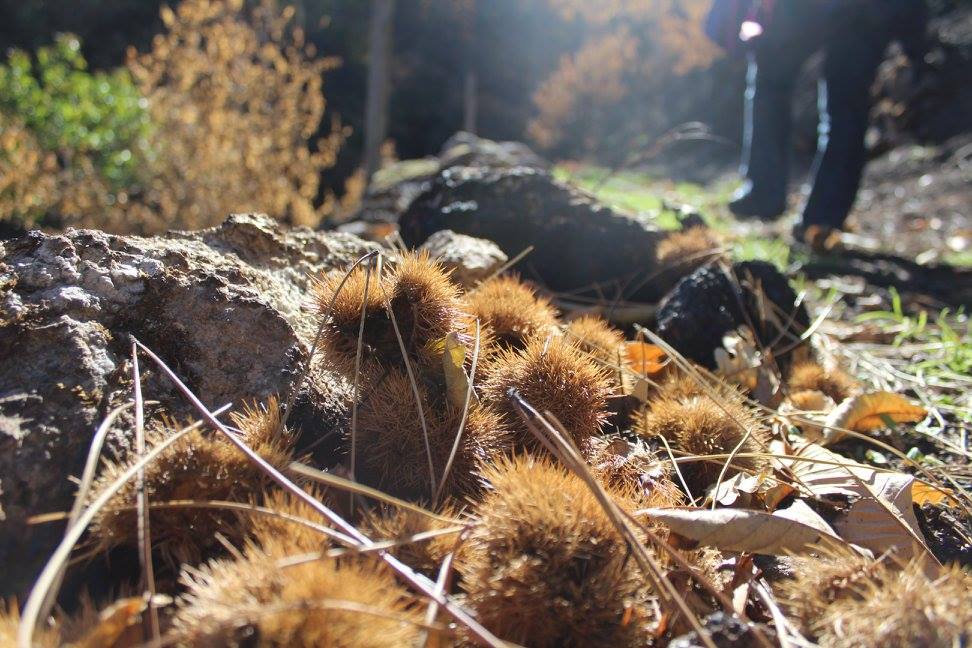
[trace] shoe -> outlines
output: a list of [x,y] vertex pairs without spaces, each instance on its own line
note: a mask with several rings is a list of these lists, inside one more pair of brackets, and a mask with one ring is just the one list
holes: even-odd
[[785,198],[771,199],[765,195],[761,195],[752,190],[751,186],[745,186],[736,193],[734,198],[728,205],[730,212],[740,219],[756,219],[770,221],[779,218],[786,210]]
[[809,247],[812,252],[819,254],[827,254],[836,252],[844,247],[843,238],[843,232],[839,229],[824,225],[813,224],[807,225],[797,222],[792,229],[792,235],[795,243]]

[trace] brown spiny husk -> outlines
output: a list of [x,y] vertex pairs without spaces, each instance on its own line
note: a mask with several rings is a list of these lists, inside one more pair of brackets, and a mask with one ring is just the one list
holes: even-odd
[[[390,370],[383,380],[372,388],[360,406],[357,426],[356,457],[359,478],[370,484],[402,497],[428,499],[432,497],[428,455],[419,411],[411,383],[405,371]],[[509,450],[510,434],[501,417],[489,406],[471,403],[460,444],[443,492],[452,495],[470,494],[478,489],[478,466]],[[436,482],[440,481],[458,432],[463,408],[445,402],[444,397],[433,397],[437,386],[420,382],[418,386],[422,411],[427,425],[429,446]]]
[[668,461],[662,461],[641,442],[632,443],[618,436],[593,436],[584,441],[580,449],[593,474],[605,487],[617,492],[626,493],[643,507],[667,507],[681,504],[683,497],[681,491],[672,480]]
[[521,348],[534,336],[546,336],[557,323],[557,312],[547,299],[538,296],[532,288],[514,276],[500,276],[485,282],[464,297],[466,308],[471,317],[478,318],[483,326],[491,331],[494,343],[503,348]]
[[[420,533],[441,530],[451,526],[446,521],[428,516],[412,510],[389,507],[382,507],[365,514],[363,525],[366,535],[376,542],[385,540],[404,541]],[[417,571],[434,580],[446,556],[453,551],[462,552],[464,543],[457,544],[459,532],[427,539],[412,541],[394,547],[388,551]],[[456,512],[450,505],[441,509],[441,515],[447,517],[456,517]]]
[[679,266],[685,264],[699,265],[706,257],[716,256],[721,252],[722,243],[717,234],[711,229],[705,226],[694,226],[683,230],[672,232],[658,244],[656,251],[656,260],[659,266]]
[[[403,255],[392,270],[381,275],[372,269],[365,304],[366,268],[358,268],[353,271],[335,300],[331,315],[325,322],[322,332],[322,352],[329,362],[348,375],[354,371],[362,311],[365,310],[365,326],[362,344],[362,365],[366,375],[373,375],[377,366],[403,365],[402,350],[385,305],[386,298],[410,358],[421,362],[433,360],[430,348],[454,331],[468,342],[468,318],[462,313],[458,287],[452,283],[446,271],[426,253]],[[315,289],[319,313],[323,316],[343,277],[341,273],[332,273],[320,281]]]
[[[266,474],[232,443],[216,432],[197,430],[175,442],[145,467],[144,476],[145,490],[149,504],[183,500],[206,501],[217,500],[247,502],[260,499],[269,479]],[[149,514],[154,550],[176,566],[183,562],[197,562],[215,541],[214,534],[218,531],[231,536],[238,527],[231,512],[217,509],[188,507],[151,509]],[[280,426],[280,411],[276,401],[272,399],[265,408],[249,407],[233,417],[244,442],[275,467],[284,468],[291,460],[292,435]],[[137,541],[136,480],[131,479],[96,516],[90,532],[100,550],[122,545],[134,546]],[[91,490],[92,499],[138,459],[133,457],[121,462],[107,461]],[[155,446],[174,432],[169,428],[158,428],[146,433],[147,446]]]
[[[15,646],[18,632],[20,628],[21,620],[19,609],[15,601],[4,601],[0,598],[0,646]],[[39,648],[52,648],[61,645],[60,634],[57,628],[51,628],[40,626],[34,631],[32,646]]]
[[[665,438],[674,451],[687,455],[725,455],[730,453],[741,443],[737,453],[756,453],[765,451],[768,434],[763,424],[753,410],[745,405],[736,391],[726,388],[720,390],[718,402],[707,396],[694,396],[680,399],[662,398],[654,400],[645,408],[635,414],[634,430],[645,439]],[[728,459],[724,458],[681,463],[680,470],[693,496],[698,497],[714,484]],[[765,460],[737,455],[726,471],[726,478],[744,470],[755,473],[765,464]]]
[[524,448],[538,448],[539,444],[514,409],[508,397],[509,390],[514,389],[531,405],[542,413],[551,412],[578,444],[590,436],[598,434],[607,418],[607,399],[612,389],[608,373],[563,338],[533,338],[523,350],[503,350],[493,359],[482,389],[484,401],[494,404],[507,418],[509,424],[517,434],[516,442]]
[[280,559],[249,545],[240,559],[212,561],[200,568],[184,571],[182,579],[188,591],[179,601],[172,632],[181,644],[203,647],[239,646],[243,645],[316,647],[332,646],[380,648],[414,645],[418,637],[422,611],[413,605],[407,592],[396,583],[391,573],[372,560],[344,560],[322,559],[281,566]]
[[[643,645],[648,639],[644,603],[649,594],[635,561],[629,558],[626,543],[583,481],[544,458],[522,456],[501,461],[484,471],[490,490],[475,510],[476,525],[459,566],[468,602],[484,625],[503,639],[530,646],[610,646]],[[622,496],[614,497],[625,509],[634,506]]]
[[[241,512],[238,516],[241,529],[240,535],[248,538],[265,552],[276,555],[290,553],[307,553],[325,550],[331,545],[331,538],[310,525],[330,526],[329,522],[315,509],[289,491],[278,488],[274,488],[263,497],[262,506],[275,512],[277,515],[259,512]],[[311,487],[306,490],[315,499],[326,503],[331,491]]]
[[929,576],[920,562],[912,562],[901,568],[888,559],[875,561],[858,556],[835,554],[820,558],[799,560],[796,565],[796,579],[780,586],[780,601],[797,622],[824,647],[848,647],[875,648],[887,646],[924,646],[945,648],[968,644],[972,639],[972,607],[968,606],[969,593],[972,589],[972,578],[957,567],[945,567],[938,576]]
[[613,365],[617,365],[619,361],[619,350],[625,339],[621,331],[613,327],[605,320],[599,316],[587,315],[570,321],[566,330],[567,338],[582,350],[598,360]]
[[[391,291],[387,276],[380,276],[376,270],[371,270],[369,278],[366,268],[360,266],[351,272],[343,287],[337,291],[345,277],[343,272],[333,272],[319,279],[314,286],[314,295],[319,317],[324,318],[320,342],[322,356],[337,369],[349,375],[354,371],[362,311],[365,311],[365,337],[362,349],[362,360],[366,370],[371,364],[380,363],[381,354],[389,352],[389,346],[396,341],[388,338],[393,332],[384,304],[383,294]],[[333,307],[328,309],[333,299]],[[365,289],[367,283],[367,296]]]
[[811,390],[819,391],[833,399],[835,403],[840,403],[860,388],[858,382],[840,369],[827,370],[813,361],[796,364],[791,370],[787,384],[790,392],[795,393]]

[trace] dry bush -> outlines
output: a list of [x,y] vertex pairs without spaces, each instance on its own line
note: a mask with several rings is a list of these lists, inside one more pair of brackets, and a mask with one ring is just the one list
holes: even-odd
[[322,195],[321,172],[330,167],[348,132],[335,119],[327,136],[314,141],[324,116],[323,74],[335,66],[335,60],[315,57],[313,49],[304,44],[302,31],[291,26],[293,7],[277,12],[273,0],[267,0],[247,11],[242,0],[184,0],[173,10],[162,8],[165,31],[155,37],[150,51],[140,54],[129,51],[128,68],[112,73],[140,92],[149,123],[139,143],[134,171],[121,180],[109,177],[98,150],[61,144],[44,146],[22,121],[8,115],[0,115],[0,219],[16,218],[30,224],[38,220],[42,225],[92,227],[119,232],[153,233],[172,228],[201,228],[219,223],[231,212],[260,211],[293,224],[314,226],[338,207],[332,194]]
[[534,98],[539,114],[529,127],[530,136],[542,147],[550,148],[568,140],[586,150],[596,150],[613,134],[618,135],[619,123],[639,123],[642,133],[645,125],[633,114],[642,115],[647,111],[664,114],[663,104],[674,80],[695,69],[707,66],[718,52],[702,32],[703,18],[711,3],[704,0],[667,0],[649,3],[638,0],[615,0],[593,3],[582,0],[548,0],[567,19],[579,20],[589,27],[587,38],[573,54],[563,57],[559,67],[536,91]]
[[152,210],[148,229],[170,226],[195,228],[215,224],[233,211],[256,210],[299,225],[316,225],[334,206],[328,201],[317,207],[321,171],[331,166],[346,133],[336,124],[327,138],[311,143],[324,115],[323,75],[336,64],[331,59],[313,59],[314,51],[304,45],[302,31],[289,25],[295,11],[292,6],[277,14],[272,3],[264,2],[248,13],[242,0],[184,0],[173,10],[161,10],[166,31],[155,38],[150,52],[140,55],[130,52],[129,67],[148,104],[156,128],[154,148],[158,157],[141,201]]

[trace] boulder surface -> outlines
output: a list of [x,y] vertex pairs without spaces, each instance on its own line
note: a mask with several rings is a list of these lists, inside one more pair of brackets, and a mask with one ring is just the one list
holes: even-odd
[[[346,266],[372,247],[350,235],[281,228],[267,216],[240,213],[216,228],[145,238],[74,229],[53,236],[38,232],[0,243],[0,560],[5,572],[0,581],[0,597],[24,594],[63,532],[62,524],[27,525],[27,518],[38,513],[69,510],[76,487],[69,479],[80,474],[94,431],[110,410],[132,400],[131,337],[136,337],[156,352],[210,408],[284,394],[307,354],[315,332],[315,321],[307,306],[310,280],[315,274]],[[348,389],[335,374],[316,367],[289,420],[303,429],[302,440],[318,438],[342,424]],[[154,366],[141,361],[145,398],[162,402],[165,413],[182,420],[195,414]],[[110,437],[107,452],[123,452],[132,445],[131,427],[123,417]]]

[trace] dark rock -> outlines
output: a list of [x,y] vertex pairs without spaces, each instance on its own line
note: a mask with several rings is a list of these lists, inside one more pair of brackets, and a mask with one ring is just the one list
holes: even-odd
[[554,291],[573,291],[612,300],[656,301],[672,286],[651,280],[656,277],[655,251],[657,243],[666,236],[648,218],[620,213],[598,202],[590,195],[568,184],[556,181],[546,172],[524,167],[505,169],[458,167],[441,172],[429,189],[414,201],[399,221],[401,235],[409,246],[419,246],[435,232],[444,229],[494,241],[511,259],[532,245],[534,249],[515,267],[526,277],[539,281]]
[[[70,230],[58,236],[34,232],[0,244],[0,564],[4,565],[0,596],[23,595],[63,532],[62,524],[26,525],[29,515],[70,509],[75,488],[69,478],[79,474],[94,431],[108,411],[132,399],[131,336],[139,338],[165,360],[210,408],[285,393],[315,334],[315,321],[306,308],[310,276],[344,266],[372,248],[350,235],[318,233],[305,229],[284,230],[265,215],[233,215],[220,227],[194,232],[175,232],[152,238],[117,236],[89,230]],[[297,401],[292,421],[303,428],[302,441],[328,434],[343,423],[347,387],[336,375],[317,367]],[[142,361],[145,398],[163,402],[165,412],[181,419],[195,414],[152,365]],[[130,426],[121,421],[109,442],[108,452],[124,452],[131,444]]]
[[[738,619],[720,611],[711,614],[703,620],[703,627],[709,634],[714,644],[722,648],[748,648],[757,644],[751,629]],[[669,648],[699,648],[706,645],[698,636],[697,632],[693,631],[675,638],[668,644]],[[773,633],[769,628],[762,626],[763,632],[772,637]]]
[[791,345],[809,325],[809,316],[803,304],[796,305],[796,295],[783,275],[773,265],[759,261],[749,261],[726,266],[720,263],[713,263],[702,267],[680,280],[662,302],[657,313],[657,333],[685,357],[709,368],[715,368],[713,352],[722,345],[723,336],[742,326],[751,326],[762,348],[771,348],[778,363],[786,360],[779,355],[780,350]]
[[371,180],[358,211],[350,219],[356,221],[394,223],[416,197],[428,189],[436,176],[444,170],[456,167],[474,167],[505,168],[522,167],[545,170],[550,168],[550,163],[539,156],[523,143],[510,141],[492,141],[461,130],[447,140],[437,157],[401,161],[393,163],[376,172]]

